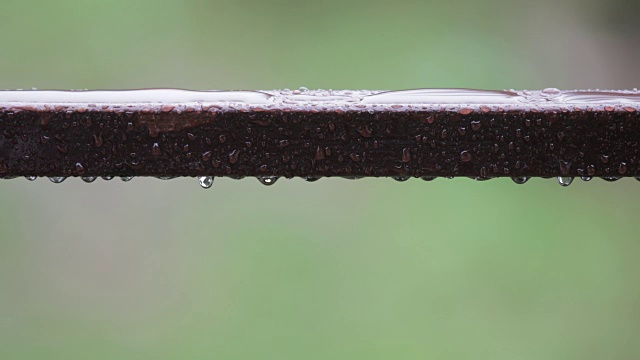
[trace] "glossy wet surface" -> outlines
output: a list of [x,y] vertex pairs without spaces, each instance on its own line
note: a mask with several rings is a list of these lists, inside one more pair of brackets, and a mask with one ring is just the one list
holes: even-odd
[[401,90],[397,91],[349,90],[310,90],[303,88],[297,90],[241,91],[195,91],[176,89],[151,89],[115,91],[93,90],[64,91],[40,90],[0,91],[0,106],[29,106],[42,110],[50,107],[121,111],[144,108],[160,111],[240,110],[286,108],[293,110],[313,110],[320,111],[334,109],[346,111],[359,111],[372,110],[377,107],[398,111],[414,108],[435,109],[442,108],[461,109],[467,106],[476,110],[480,107],[502,107],[507,110],[520,110],[529,108],[548,109],[559,109],[566,106],[588,106],[599,108],[606,106],[620,107],[640,105],[640,94],[637,90],[577,91],[563,91],[553,88],[538,91],[520,90],[485,90],[450,88]]

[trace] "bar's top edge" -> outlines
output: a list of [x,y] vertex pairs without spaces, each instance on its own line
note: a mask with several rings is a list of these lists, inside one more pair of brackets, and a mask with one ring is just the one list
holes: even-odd
[[158,111],[209,110],[213,111],[224,110],[268,111],[281,109],[295,111],[405,111],[409,110],[442,111],[485,111],[498,110],[502,111],[525,110],[535,111],[587,109],[616,111],[640,108],[640,93],[637,89],[629,90],[577,90],[563,91],[553,88],[541,90],[512,90],[442,89],[420,89],[393,91],[369,90],[310,90],[302,88],[297,90],[235,91],[222,91],[218,90],[202,91],[175,89],[105,90],[0,90],[0,108],[23,110],[79,109],[116,110],[121,109],[133,111],[143,109]]

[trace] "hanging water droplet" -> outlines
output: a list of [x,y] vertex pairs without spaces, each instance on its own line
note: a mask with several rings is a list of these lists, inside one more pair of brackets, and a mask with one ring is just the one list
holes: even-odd
[[319,177],[305,177],[305,180],[309,182],[314,182],[319,180],[321,178]]
[[436,179],[436,177],[432,176],[425,176],[420,178],[423,180],[426,181],[432,181]]
[[513,177],[512,180],[517,184],[522,184],[526,183],[529,179],[529,177],[521,176],[519,177]]
[[278,179],[278,177],[274,176],[262,176],[258,177],[258,179],[263,185],[268,185],[266,186],[273,185]]
[[584,181],[588,181],[592,180],[592,177],[590,176],[583,176],[580,178]]
[[113,176],[102,176],[102,179],[108,181],[113,179],[115,177]]
[[201,176],[197,179],[199,179],[199,183],[201,187],[207,189],[211,187],[213,183],[214,179],[214,177],[212,176]]
[[81,177],[82,180],[87,183],[91,183],[95,181],[97,177]]
[[131,176],[123,176],[121,177],[120,177],[122,181],[127,182],[133,179],[135,177]]
[[636,180],[640,181],[640,177],[635,177]]
[[159,176],[161,177],[156,177],[157,179],[164,180],[170,180],[176,178],[175,176]]
[[616,181],[620,179],[620,177],[602,177],[603,180],[611,182]]
[[57,184],[62,182],[67,178],[65,177],[49,177],[49,180],[52,182]]
[[25,176],[26,179],[30,181],[33,181],[37,179],[37,176]]
[[393,177],[394,180],[401,182],[407,181],[410,177],[406,176],[396,176],[398,177]]
[[560,185],[563,186],[568,186],[572,183],[573,179],[573,177],[563,177],[559,176],[561,177],[557,177],[557,179]]
[[489,180],[492,178],[488,177],[474,177],[471,179],[478,181],[484,181]]

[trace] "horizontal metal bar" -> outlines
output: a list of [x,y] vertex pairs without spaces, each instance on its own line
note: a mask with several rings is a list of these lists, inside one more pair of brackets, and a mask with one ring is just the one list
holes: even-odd
[[465,176],[479,178],[502,177],[608,177],[639,176],[640,94],[636,91],[560,91],[556,89],[537,91],[494,91],[459,89],[423,89],[403,91],[330,91],[301,89],[293,91],[193,91],[160,89],[119,91],[0,91],[0,177],[33,176],[61,177],[134,176],[171,177],[175,176],[284,177],[440,177]]

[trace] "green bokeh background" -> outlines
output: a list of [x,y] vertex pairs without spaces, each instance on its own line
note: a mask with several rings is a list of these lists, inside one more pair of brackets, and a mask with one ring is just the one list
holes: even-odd
[[[57,186],[42,178],[32,184],[23,179],[2,181],[0,188],[0,359],[615,359],[640,358],[640,306],[637,180],[577,182],[565,189],[552,180],[533,179],[521,187],[504,178],[479,183],[466,179],[395,182],[389,179],[325,179],[310,184],[299,179],[281,180],[269,189],[252,180],[217,179],[212,190],[202,190],[194,179],[160,180],[139,178],[128,183],[99,181],[89,185],[73,178]],[[51,1],[3,0],[0,6],[0,88],[126,88],[171,87],[201,89],[345,88],[396,89],[425,87],[522,88],[633,88],[639,85],[640,32],[634,24],[640,5],[635,1],[471,1],[271,1],[65,0]]]

